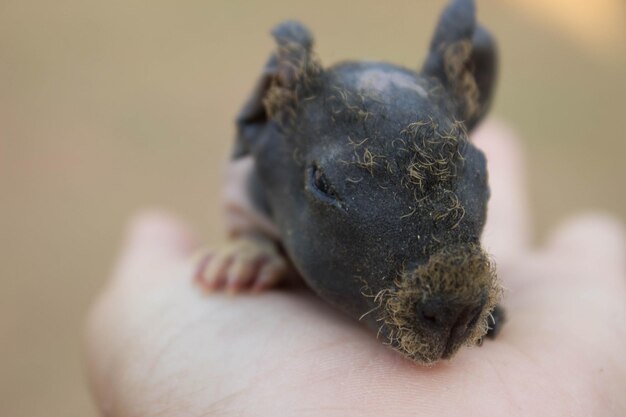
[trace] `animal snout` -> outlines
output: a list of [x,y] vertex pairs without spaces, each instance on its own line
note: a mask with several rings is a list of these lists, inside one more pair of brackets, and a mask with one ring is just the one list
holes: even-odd
[[430,328],[436,332],[444,333],[449,339],[448,344],[452,345],[464,338],[473,329],[480,317],[486,304],[486,297],[481,297],[474,302],[461,302],[444,298],[446,297],[435,296],[416,306],[416,317],[422,326]]

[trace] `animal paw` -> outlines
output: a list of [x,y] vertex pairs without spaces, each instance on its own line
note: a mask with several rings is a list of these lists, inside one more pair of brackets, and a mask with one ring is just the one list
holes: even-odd
[[266,239],[260,239],[242,237],[231,241],[222,248],[204,253],[201,257],[194,281],[206,292],[210,292],[225,289],[230,292],[239,292],[247,289],[255,291],[261,290],[272,286],[279,282],[286,274],[288,270],[288,266],[284,256],[280,254],[274,242]]
[[494,339],[499,333],[503,325],[506,320],[506,316],[505,311],[501,306],[497,305],[491,313],[490,317],[488,318],[489,322],[489,329],[486,335],[486,337],[490,339]]

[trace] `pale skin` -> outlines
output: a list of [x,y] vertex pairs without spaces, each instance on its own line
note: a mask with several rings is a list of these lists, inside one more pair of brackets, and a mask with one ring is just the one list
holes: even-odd
[[488,416],[626,416],[626,277],[625,240],[621,224],[611,218],[595,214],[582,215],[563,222],[538,249],[530,246],[524,185],[524,167],[517,142],[509,133],[494,125],[484,127],[474,135],[474,142],[487,153],[492,191],[488,224],[484,236],[486,249],[493,254],[506,290],[504,303],[509,319],[496,341],[486,341],[482,347],[462,349],[453,360],[428,368],[413,364],[380,343],[372,333],[329,307],[307,290],[268,290],[251,294],[245,291],[233,297],[218,291],[207,296],[192,283],[199,264],[193,256],[199,245],[189,230],[176,219],[161,213],[144,213],[134,221],[115,272],[92,309],[87,326],[87,362],[92,389],[99,409],[107,416]]

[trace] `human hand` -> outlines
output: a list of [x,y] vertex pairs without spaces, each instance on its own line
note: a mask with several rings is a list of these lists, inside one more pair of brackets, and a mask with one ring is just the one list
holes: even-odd
[[487,153],[492,193],[484,245],[493,254],[506,290],[504,304],[509,318],[498,338],[479,347],[462,349],[453,360],[430,367],[416,366],[379,342],[372,333],[337,312],[308,291],[271,290],[261,294],[229,296],[222,294],[203,295],[192,286],[195,266],[190,255],[198,245],[189,231],[176,220],[157,212],[140,216],[134,223],[115,273],[93,308],[87,325],[87,359],[94,396],[104,416],[205,416],[216,415],[265,416],[421,416],[520,416],[626,416],[626,283],[624,235],[618,222],[595,214],[575,218],[561,226],[541,249],[530,248],[521,159],[516,143],[509,133],[492,125],[480,128],[473,141]]

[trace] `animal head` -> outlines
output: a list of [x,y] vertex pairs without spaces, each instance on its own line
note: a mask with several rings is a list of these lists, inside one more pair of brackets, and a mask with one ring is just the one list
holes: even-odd
[[310,32],[299,23],[290,21],[278,25],[272,32],[278,44],[253,95],[238,120],[240,154],[248,152],[255,155],[257,176],[266,194],[268,209],[281,231],[285,249],[310,286],[326,300],[368,323],[386,342],[417,362],[431,363],[454,354],[462,344],[475,344],[487,331],[487,319],[501,292],[492,265],[480,245],[480,236],[485,222],[488,191],[485,156],[468,141],[468,133],[484,116],[489,105],[495,76],[495,49],[489,34],[475,23],[473,1],[455,0],[443,12],[420,72],[385,63],[351,62],[323,68],[312,51],[313,41]]

